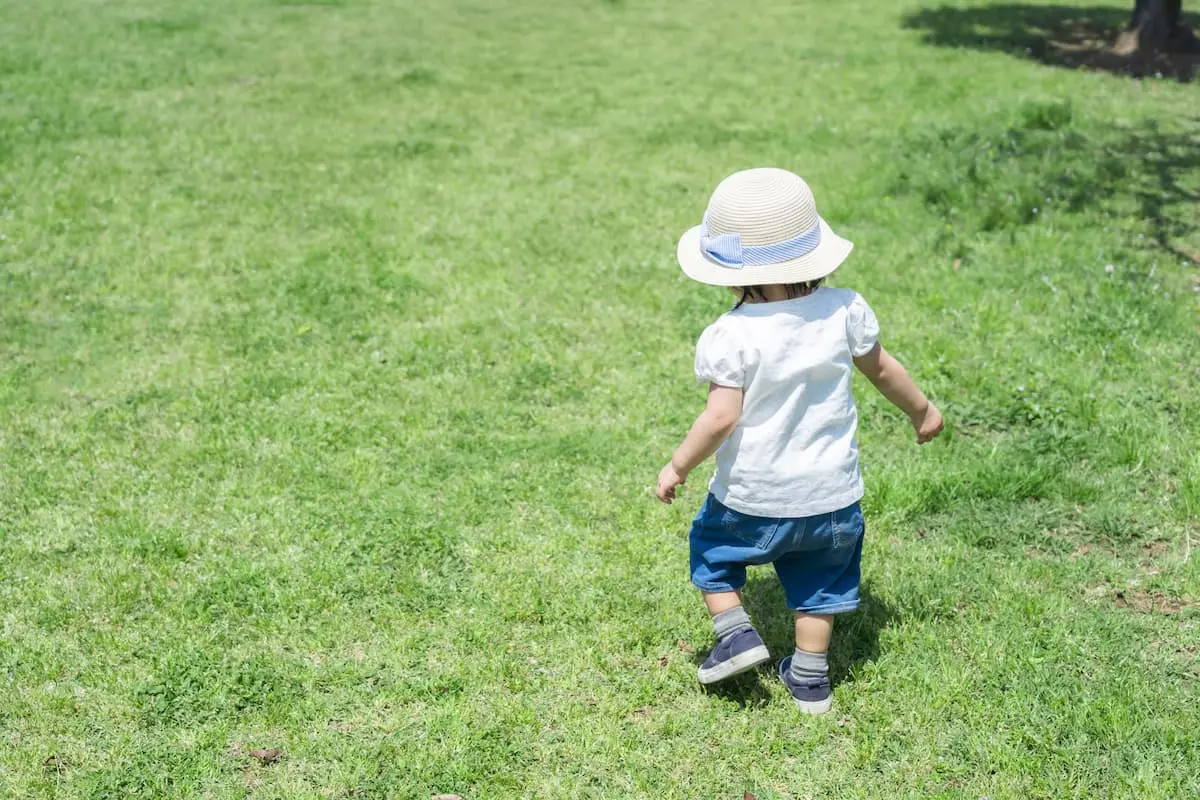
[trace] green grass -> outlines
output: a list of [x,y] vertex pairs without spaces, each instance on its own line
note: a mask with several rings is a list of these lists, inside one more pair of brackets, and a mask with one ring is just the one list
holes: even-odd
[[[1200,355],[1197,350],[1200,142],[1196,86],[1052,68],[990,50],[938,47],[910,23],[917,3],[692,2],[281,0],[16,0],[6,4],[0,43],[0,796],[73,798],[540,797],[1193,797],[1200,794],[1200,553],[1200,443]],[[811,180],[824,213],[858,248],[834,282],[861,290],[882,318],[884,339],[947,413],[946,437],[919,451],[898,414],[860,384],[861,442],[868,481],[865,609],[840,621],[834,646],[835,714],[802,719],[768,673],[707,695],[693,677],[712,632],[687,575],[686,529],[704,489],[700,474],[673,508],[653,503],[650,483],[703,400],[689,375],[695,338],[729,298],[681,279],[673,259],[675,236],[698,220],[708,193],[724,174],[758,164],[789,167]],[[788,619],[772,575],[756,572],[747,599],[774,651],[788,651]],[[281,747],[279,762],[259,765],[250,749]]]

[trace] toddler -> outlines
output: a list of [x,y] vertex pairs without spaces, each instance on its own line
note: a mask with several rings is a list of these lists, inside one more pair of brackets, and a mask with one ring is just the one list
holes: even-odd
[[779,675],[801,710],[819,715],[832,706],[827,657],[834,615],[857,609],[864,521],[859,504],[864,492],[855,437],[857,415],[851,391],[852,364],[912,421],[920,445],[942,432],[941,414],[878,342],[879,322],[863,298],[852,290],[823,287],[822,283],[848,256],[853,244],[837,236],[818,215],[811,190],[800,177],[781,169],[752,169],[727,177],[712,194],[703,222],[679,240],[677,256],[684,273],[702,283],[732,288],[738,304],[701,333],[694,364],[697,380],[709,384],[706,407],[658,477],[656,495],[669,504],[691,471],[715,452],[716,471],[690,533],[691,580],[702,591],[718,642],[699,670],[700,683],[710,684],[757,667],[771,657],[741,604],[747,564],[773,564],[795,618],[795,652],[778,664]]

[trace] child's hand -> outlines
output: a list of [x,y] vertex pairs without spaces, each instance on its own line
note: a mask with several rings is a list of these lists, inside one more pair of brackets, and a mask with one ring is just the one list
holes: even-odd
[[922,416],[914,417],[911,421],[917,433],[917,442],[920,446],[930,441],[939,435],[944,427],[942,415],[934,404],[928,403]]
[[671,504],[675,498],[677,486],[685,484],[687,472],[681,474],[677,471],[672,463],[668,462],[659,473],[657,484],[656,495],[659,500],[666,504]]

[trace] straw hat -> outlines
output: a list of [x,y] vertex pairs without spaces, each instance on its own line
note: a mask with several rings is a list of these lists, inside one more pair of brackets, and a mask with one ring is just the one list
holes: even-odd
[[682,269],[689,277],[706,284],[722,286],[744,286],[812,281],[830,274],[846,259],[853,247],[852,243],[836,235],[818,214],[812,192],[803,179],[785,169],[759,168],[734,173],[721,182],[712,195],[702,224],[687,231],[678,242],[677,256]]

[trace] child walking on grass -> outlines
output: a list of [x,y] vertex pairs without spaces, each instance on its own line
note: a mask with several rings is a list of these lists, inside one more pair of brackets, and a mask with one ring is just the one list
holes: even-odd
[[702,224],[682,235],[676,255],[685,274],[701,283],[732,288],[738,304],[706,329],[699,339],[695,362],[696,379],[709,385],[707,405],[658,477],[656,495],[669,504],[691,471],[715,452],[717,469],[690,533],[691,580],[702,591],[718,642],[698,672],[700,683],[711,684],[756,667],[771,658],[741,603],[747,565],[773,564],[795,618],[796,650],[779,664],[779,675],[801,710],[819,715],[832,706],[827,657],[834,615],[857,609],[864,521],[859,502],[864,492],[855,437],[857,415],[851,391],[852,364],[911,419],[920,445],[936,437],[944,428],[940,413],[878,342],[879,322],[863,298],[852,290],[823,287],[822,283],[848,256],[853,244],[835,235],[817,212],[811,190],[800,177],[781,169],[752,169],[729,176],[714,191]]

